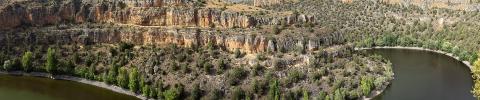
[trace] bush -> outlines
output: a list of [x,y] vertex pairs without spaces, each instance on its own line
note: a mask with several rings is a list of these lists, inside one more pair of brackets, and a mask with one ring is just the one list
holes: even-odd
[[280,34],[282,30],[279,26],[274,26],[272,29],[272,33],[275,34]]
[[136,68],[137,67],[133,67],[130,72],[129,77],[129,83],[128,85],[129,89],[133,92],[137,92],[139,88],[138,81],[139,83],[138,76],[139,78],[138,73],[138,72]]
[[309,100],[309,94],[307,89],[304,89],[303,94],[303,100]]
[[326,93],[322,91],[320,91],[316,98],[316,100],[326,100],[328,99],[325,99]]
[[220,100],[222,97],[222,91],[217,89],[212,90],[208,95],[207,94],[206,100]]
[[305,75],[301,72],[297,70],[293,70],[289,71],[286,82],[286,84],[291,85],[289,84],[295,83],[303,79],[304,79]]
[[121,52],[123,52],[130,49],[134,47],[134,45],[130,43],[122,42],[119,44],[119,48]]
[[226,68],[226,64],[224,60],[225,59],[220,59],[216,64],[216,68],[217,66],[216,70],[217,74],[219,74],[223,73],[223,72]]
[[110,67],[109,72],[108,70],[107,80],[105,82],[108,84],[112,84],[116,83],[117,77],[118,67],[119,69],[118,65],[114,64],[113,63]]
[[198,84],[194,84],[193,87],[190,97],[190,100],[199,100],[202,96],[201,91]]
[[22,61],[21,59],[23,70],[26,72],[30,72],[32,68],[31,69],[32,65],[32,52],[28,51],[27,53],[26,51],[22,57]]
[[242,53],[238,48],[236,49],[235,49],[234,53],[234,57],[237,58],[241,58],[242,57]]
[[271,82],[270,83],[268,95],[269,100],[280,100],[280,89],[278,80],[274,80]]
[[373,83],[372,78],[366,77],[362,77],[360,84],[360,86],[362,90],[362,94],[365,95],[369,95],[371,91],[371,90],[373,87]]
[[10,70],[14,69],[14,65],[15,61],[14,63],[15,60],[10,61],[12,60],[8,60],[4,62],[3,65],[3,69],[6,71],[12,71]]
[[148,98],[150,95],[150,86],[148,85],[144,85],[146,86],[142,87],[142,95]]
[[336,89],[334,93],[334,100],[345,100],[345,94],[343,90],[344,89]]
[[205,73],[210,74],[211,70],[211,68],[214,66],[208,62],[206,62],[205,64],[204,62],[203,68],[205,72]]
[[268,60],[267,59],[267,58],[264,54],[260,53],[256,55],[256,59],[260,61]]
[[231,100],[242,100],[245,96],[245,94],[243,90],[239,87],[234,87],[232,91],[231,98]]
[[72,60],[70,60],[65,63],[63,72],[68,74],[72,74],[74,71],[75,65]]
[[253,66],[252,75],[261,75],[263,73],[264,67],[262,66],[258,63],[257,63]]
[[157,98],[157,94],[158,94],[156,89],[152,86],[149,86],[149,91],[150,89],[149,96],[147,97],[156,98]]
[[129,82],[128,77],[129,77],[127,71],[128,70],[124,68],[120,68],[118,71],[117,80],[116,78],[117,82],[117,86],[124,88],[128,88],[128,80]]
[[163,95],[165,99],[166,100],[179,100],[181,99],[181,95],[183,91],[183,86],[181,85],[176,84],[175,87],[170,87],[170,89],[165,91],[164,93],[163,91]]
[[280,70],[284,67],[283,60],[279,59],[273,59],[272,63],[272,67],[276,69],[276,70]]
[[48,73],[55,74],[57,66],[57,60],[55,56],[55,50],[52,48],[48,48],[47,54],[46,57],[46,62],[45,67],[47,68],[45,68]]
[[228,84],[232,85],[236,85],[245,77],[247,73],[246,72],[243,68],[235,68],[231,70],[226,74],[226,78],[228,79],[226,79]]

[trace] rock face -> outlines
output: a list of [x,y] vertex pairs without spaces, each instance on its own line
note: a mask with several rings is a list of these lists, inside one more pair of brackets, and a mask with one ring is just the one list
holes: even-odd
[[[318,49],[320,45],[331,45],[343,42],[343,36],[335,33],[327,34],[318,37],[294,36],[281,36],[253,35],[247,28],[263,25],[289,25],[315,22],[315,16],[299,14],[294,14],[278,16],[258,16],[246,14],[241,12],[229,11],[213,8],[205,8],[193,6],[197,1],[181,0],[70,0],[60,1],[38,0],[28,0],[22,1],[14,2],[0,8],[0,30],[3,30],[0,39],[2,45],[10,45],[17,41],[24,41],[24,44],[81,44],[85,45],[101,43],[109,43],[128,42],[140,45],[163,45],[171,43],[187,47],[200,47],[212,43],[228,51],[233,51],[237,49],[247,53],[270,52],[280,51],[283,52],[305,50],[313,51]],[[66,23],[77,24],[87,23],[102,24],[108,23],[116,27],[88,28],[73,28],[65,30],[58,30],[40,29],[33,31],[15,31],[19,27],[58,25]],[[233,32],[210,31],[209,28],[243,28],[247,32],[241,32],[237,31]]]
[[[89,0],[83,1],[73,0],[69,1],[57,2],[53,4],[45,5],[37,5],[39,1],[16,2],[0,9],[0,29],[11,29],[22,25],[31,26],[40,26],[51,25],[61,23],[84,23],[88,22],[99,23],[111,23],[126,24],[146,26],[188,27],[219,28],[250,28],[259,25],[265,25],[280,24],[280,22],[287,22],[288,24],[299,23],[310,23],[314,22],[314,16],[302,15],[279,16],[269,17],[258,17],[251,15],[247,15],[240,12],[236,12],[226,11],[219,9],[188,7],[182,7],[182,5],[190,5],[190,1],[182,0],[139,0],[134,2],[134,0],[123,0],[111,2],[94,0]],[[172,6],[174,7],[166,7],[166,5]],[[40,4],[49,4],[47,3],[39,3]]]
[[[322,34],[316,37],[298,36],[278,36],[256,35],[252,35],[252,33],[239,34],[235,33],[219,33],[215,31],[203,31],[195,29],[173,29],[169,30],[154,28],[137,28],[133,29],[125,28],[114,28],[112,29],[93,29],[71,30],[49,30],[40,32],[19,34],[20,33],[13,33],[1,34],[4,38],[0,38],[1,45],[20,44],[35,44],[39,45],[48,44],[72,44],[89,45],[103,43],[118,43],[122,41],[132,43],[138,45],[156,45],[160,46],[168,44],[176,44],[180,46],[193,48],[206,46],[208,43],[212,43],[217,46],[225,50],[233,52],[237,49],[243,52],[249,53],[270,52],[286,52],[303,50],[308,52],[317,50],[321,46],[326,46],[338,44],[346,42],[343,35],[339,33]],[[15,43],[22,40],[25,43]]]

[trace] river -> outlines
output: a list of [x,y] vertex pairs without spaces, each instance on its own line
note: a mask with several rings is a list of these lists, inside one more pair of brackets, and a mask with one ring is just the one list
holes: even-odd
[[381,55],[391,61],[393,65],[394,77],[395,78],[390,85],[384,92],[375,98],[375,100],[475,100],[472,93],[470,93],[473,85],[473,79],[471,78],[471,74],[467,66],[459,61],[445,55],[433,52],[418,50],[396,49],[372,49],[366,51],[371,54],[373,53]]
[[122,94],[102,88],[91,85],[70,81],[62,80],[55,80],[47,78],[24,76],[0,75],[0,99],[3,100],[139,100],[135,97],[131,96]]

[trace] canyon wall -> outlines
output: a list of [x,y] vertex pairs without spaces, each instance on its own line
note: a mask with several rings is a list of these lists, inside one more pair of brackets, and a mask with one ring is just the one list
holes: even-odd
[[[126,24],[146,26],[188,27],[219,28],[249,28],[261,25],[269,25],[280,24],[280,22],[287,22],[287,24],[300,23],[312,23],[315,21],[315,17],[310,15],[303,15],[269,16],[271,17],[249,15],[241,12],[226,11],[219,9],[188,7],[122,7],[124,6],[122,2],[112,2],[90,3],[70,1],[71,2],[65,1],[52,5],[28,6],[33,2],[20,2],[14,3],[0,9],[0,29],[8,29],[15,28],[19,26],[34,26],[57,25],[60,23],[83,23],[87,22],[100,23],[109,23]],[[132,0],[124,0],[128,2]]]
[[260,35],[253,33],[239,33],[233,32],[218,33],[218,31],[191,29],[169,29],[147,28],[128,28],[120,27],[122,28],[98,29],[86,29],[64,30],[50,30],[21,33],[8,33],[0,34],[0,45],[8,46],[9,45],[42,45],[57,44],[61,45],[64,44],[89,45],[105,43],[114,44],[112,43],[126,42],[138,45],[153,45],[164,46],[167,44],[176,44],[180,46],[193,48],[206,46],[208,43],[212,43],[217,46],[225,50],[233,52],[237,49],[243,52],[249,53],[270,52],[278,51],[282,52],[299,51],[297,50],[313,51],[317,50],[322,46],[327,46],[344,43],[345,39],[343,35],[339,33],[332,33],[313,36],[289,35],[281,36],[283,35]]

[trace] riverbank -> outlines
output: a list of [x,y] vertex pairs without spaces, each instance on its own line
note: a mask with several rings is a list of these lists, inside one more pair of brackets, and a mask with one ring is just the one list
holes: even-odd
[[39,77],[48,78],[56,80],[64,80],[77,82],[85,84],[87,84],[102,88],[106,89],[119,93],[135,97],[142,100],[146,100],[147,98],[141,95],[138,95],[133,92],[129,91],[128,89],[124,89],[120,87],[114,85],[110,85],[103,82],[95,81],[77,77],[66,75],[56,75],[52,76],[51,74],[47,73],[40,72],[36,72],[26,73],[22,71],[11,71],[13,72],[0,71],[0,74],[11,75],[22,76],[26,76]]
[[359,50],[376,49],[403,49],[416,50],[420,50],[433,52],[445,55],[455,59],[458,61],[460,61],[470,69],[471,72],[472,65],[468,61],[464,61],[460,60],[460,58],[456,56],[455,56],[451,53],[446,52],[438,50],[426,49],[427,48],[415,47],[410,47],[396,46],[394,47],[388,46],[384,47],[379,47],[363,48],[355,48],[355,50]]
[[[416,50],[427,51],[436,53],[448,56],[449,57],[456,59],[457,61],[461,61],[464,65],[468,67],[471,72],[471,69],[472,67],[470,63],[471,62],[465,61],[460,60],[460,58],[455,56],[451,53],[444,52],[444,51],[428,49],[419,47],[410,47],[396,46],[394,47],[388,46],[386,47],[380,47],[362,48],[355,48],[355,50],[360,50],[377,49],[401,49]],[[386,88],[385,86],[384,88],[380,90],[376,90],[372,92],[369,96],[362,98],[364,100],[370,100],[381,94]]]

